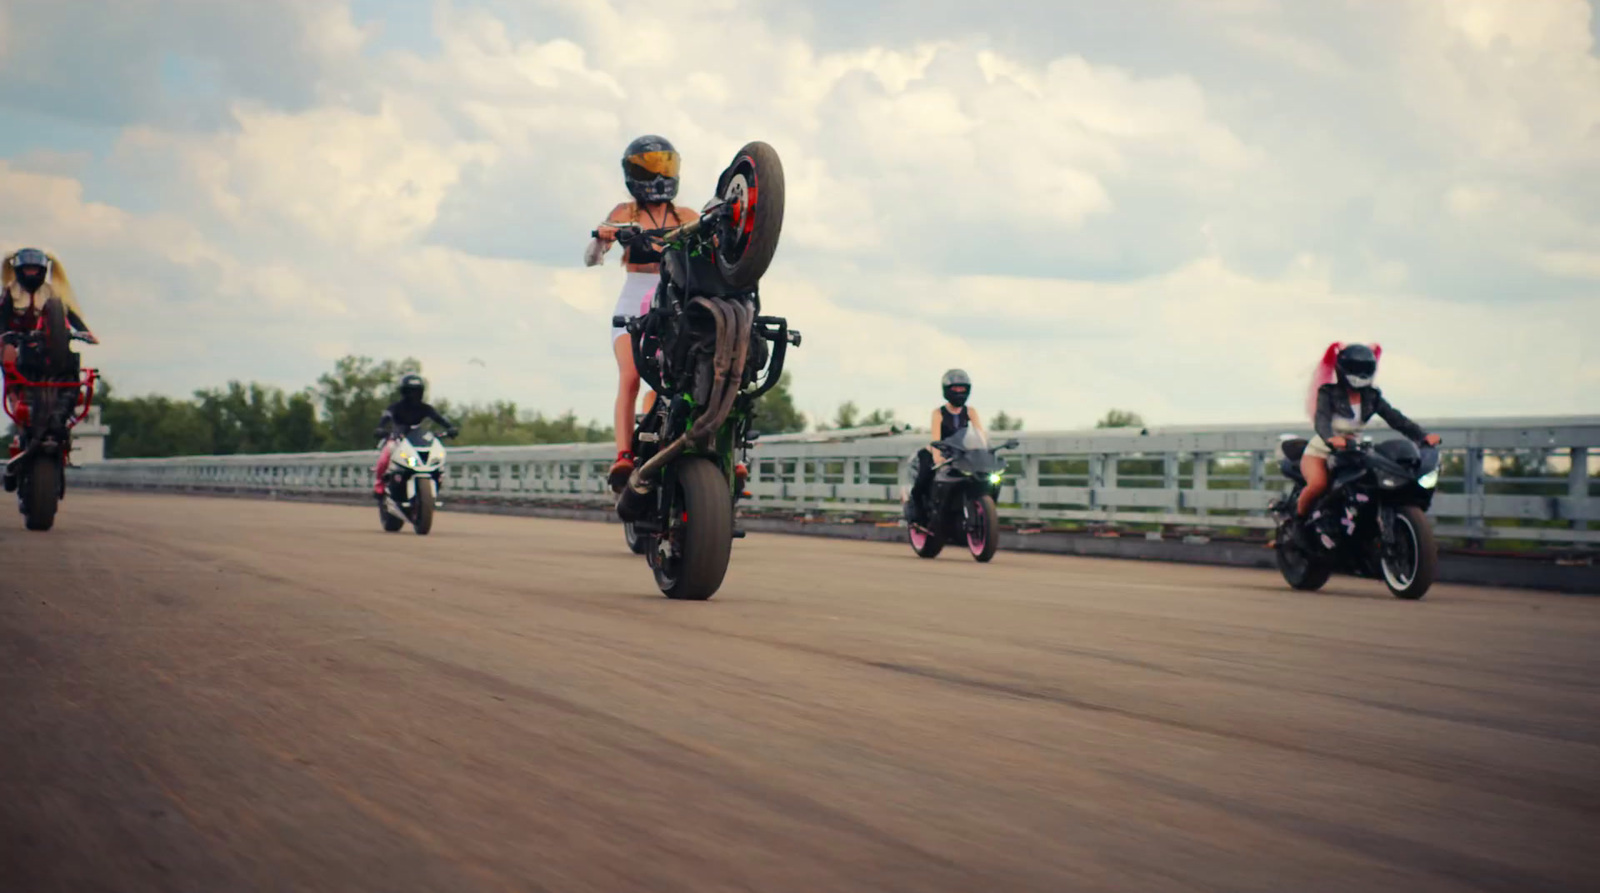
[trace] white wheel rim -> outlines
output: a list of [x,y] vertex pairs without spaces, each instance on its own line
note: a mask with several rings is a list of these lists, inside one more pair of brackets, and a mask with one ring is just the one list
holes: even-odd
[[1411,566],[1408,573],[1402,576],[1397,574],[1392,566],[1390,557],[1386,555],[1382,557],[1381,563],[1385,579],[1391,587],[1402,590],[1408,588],[1415,580],[1420,561],[1420,546],[1414,526],[1406,515],[1396,514],[1396,520],[1410,541],[1411,550]]

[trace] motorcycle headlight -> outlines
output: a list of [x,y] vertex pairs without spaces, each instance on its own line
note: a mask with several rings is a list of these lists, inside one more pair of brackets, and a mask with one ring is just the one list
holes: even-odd
[[1417,481],[1418,485],[1426,489],[1432,489],[1436,487],[1439,479],[1439,468],[1435,469],[1422,476]]
[[1381,476],[1380,481],[1381,485],[1385,488],[1391,489],[1398,488],[1404,485],[1405,481],[1391,476]]
[[989,475],[989,483],[998,485],[1001,481],[1003,477],[1003,472],[994,472]]

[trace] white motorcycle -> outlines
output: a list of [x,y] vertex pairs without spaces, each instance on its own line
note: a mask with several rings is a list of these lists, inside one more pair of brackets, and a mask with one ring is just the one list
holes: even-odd
[[398,532],[409,522],[418,535],[427,535],[432,527],[434,512],[443,502],[438,498],[447,452],[440,437],[420,426],[408,429],[398,430],[391,435],[396,441],[385,475],[384,497],[379,508],[381,524],[386,532]]

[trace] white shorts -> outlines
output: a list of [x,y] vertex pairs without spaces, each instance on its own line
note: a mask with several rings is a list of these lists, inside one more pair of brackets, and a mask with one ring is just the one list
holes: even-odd
[[[626,272],[626,276],[612,316],[631,317],[642,315],[649,311],[660,277],[658,273]],[[618,338],[628,334],[624,328],[613,325],[611,332],[613,342]]]

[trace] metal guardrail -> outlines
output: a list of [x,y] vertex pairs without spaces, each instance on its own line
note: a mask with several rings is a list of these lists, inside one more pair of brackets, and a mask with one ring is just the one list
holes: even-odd
[[[1001,516],[1015,523],[1071,521],[1110,525],[1152,525],[1206,528],[1271,528],[1265,509],[1285,488],[1277,469],[1280,437],[1304,428],[1293,424],[1242,427],[1006,433],[1019,439],[1001,495]],[[1475,540],[1519,540],[1561,545],[1600,545],[1600,415],[1529,418],[1430,420],[1425,425],[1445,438],[1443,474],[1433,508],[1440,535]],[[927,437],[886,427],[764,438],[752,452],[747,508],[813,513],[898,513],[910,458]],[[112,460],[71,470],[76,485],[127,486],[157,489],[357,494],[370,487],[374,452],[353,452]],[[528,503],[611,505],[604,478],[614,455],[608,443],[515,447],[452,447],[443,496]],[[1389,432],[1376,426],[1368,431],[1381,440]]]

